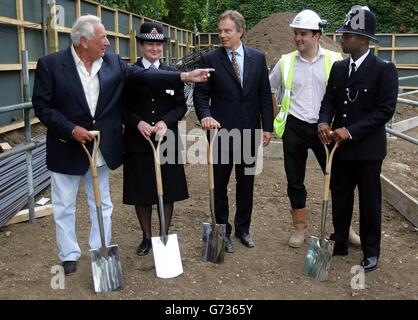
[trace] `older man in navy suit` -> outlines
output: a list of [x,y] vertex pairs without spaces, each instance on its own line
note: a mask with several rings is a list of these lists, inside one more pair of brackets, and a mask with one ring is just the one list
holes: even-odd
[[322,102],[319,117],[318,135],[322,142],[328,144],[333,141],[341,144],[336,153],[331,177],[333,218],[334,232],[330,238],[335,241],[334,255],[348,255],[347,243],[353,208],[355,186],[358,186],[360,215],[360,237],[364,257],[361,263],[366,273],[377,268],[380,252],[381,228],[381,192],[380,177],[382,162],[387,152],[385,125],[393,116],[396,106],[398,90],[398,76],[394,64],[376,57],[369,49],[369,40],[375,40],[376,20],[374,14],[366,7],[354,6],[347,15],[343,25],[337,32],[342,32],[341,45],[344,53],[350,54],[349,58],[335,63],[332,68],[324,98]]
[[101,247],[98,224],[92,187],[92,180],[88,160],[81,147],[93,138],[88,130],[97,130],[101,132],[102,141],[97,161],[100,192],[102,196],[102,205],[106,246],[111,242],[111,215],[113,206],[109,194],[109,169],[115,169],[122,164],[122,94],[125,83],[132,81],[146,85],[168,89],[184,87],[182,81],[205,81],[209,75],[209,70],[195,70],[189,73],[158,71],[149,71],[137,66],[131,66],[121,61],[117,55],[106,53],[106,48],[109,44],[104,26],[96,16],[89,15],[79,17],[74,24],[71,33],[73,45],[67,49],[41,58],[38,62],[35,76],[34,91],[32,100],[36,115],[47,128],[47,166],[51,173],[51,187],[52,201],[59,253],[59,258],[63,263],[65,274],[70,275],[76,271],[76,262],[82,253],[77,242],[75,228],[75,219],[76,197],[80,179],[84,177],[92,225],[89,238],[89,244],[91,248]]
[[[273,110],[268,75],[268,71],[264,54],[255,49],[243,46],[241,39],[244,35],[245,25],[244,17],[238,11],[226,11],[218,19],[219,36],[223,47],[214,50],[203,56],[201,66],[215,68],[215,72],[207,83],[196,85],[194,92],[194,102],[197,114],[203,129],[222,128],[220,136],[228,138],[228,133],[237,133],[240,138],[236,139],[231,143],[227,141],[226,146],[223,150],[218,149],[218,159],[214,158],[215,206],[215,212],[217,223],[226,224],[226,237],[225,248],[226,252],[234,252],[233,244],[230,238],[232,227],[228,220],[229,213],[227,188],[231,172],[235,161],[236,187],[236,211],[234,224],[236,235],[246,247],[254,247],[254,241],[249,232],[253,202],[253,196],[254,174],[249,174],[249,168],[254,165],[245,154],[254,154],[261,136],[265,147],[270,141],[273,128]],[[251,139],[245,139],[246,132],[251,134]]]

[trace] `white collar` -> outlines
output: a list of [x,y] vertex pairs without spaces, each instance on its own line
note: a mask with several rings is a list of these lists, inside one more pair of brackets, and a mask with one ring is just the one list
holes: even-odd
[[[80,64],[80,63],[84,66],[85,66],[83,61],[80,58],[75,50],[74,45],[71,45],[71,52],[75,62],[76,66]],[[92,63],[95,64],[99,63],[99,65],[101,65],[103,61],[102,57],[101,57],[97,59]]]
[[363,62],[366,58],[370,52],[370,49],[368,49],[368,51],[355,61],[354,62],[352,58],[350,55],[350,69],[353,62],[355,63],[356,67],[356,70],[358,70],[358,69]]
[[[238,56],[240,56],[244,57],[244,51],[243,46],[241,41],[240,46],[234,51],[236,52]],[[233,50],[229,48],[226,48],[226,49],[228,56],[235,50]]]
[[158,60],[157,60],[153,63],[152,63],[148,60],[144,57],[142,57],[142,63],[144,67],[144,68],[148,69],[150,66],[152,64],[158,69],[160,65],[160,61]]
[[[325,52],[323,48],[318,44],[318,49],[317,54],[311,62],[308,63],[313,63],[319,60],[321,56],[324,56],[325,54]],[[309,61],[302,57],[299,50],[297,50],[296,55],[302,60],[307,62]]]

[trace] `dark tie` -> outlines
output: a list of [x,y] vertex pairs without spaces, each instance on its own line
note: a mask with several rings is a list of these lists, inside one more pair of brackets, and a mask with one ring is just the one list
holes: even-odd
[[353,77],[356,72],[356,65],[353,61],[353,63],[351,63],[351,72],[349,78],[349,79],[353,78]]
[[239,82],[241,83],[241,79],[240,70],[238,62],[236,58],[236,52],[233,51],[231,52],[232,56],[232,60],[231,58],[232,65],[234,69],[234,70]]
[[155,65],[153,64],[152,63],[149,67],[149,69],[157,69]]

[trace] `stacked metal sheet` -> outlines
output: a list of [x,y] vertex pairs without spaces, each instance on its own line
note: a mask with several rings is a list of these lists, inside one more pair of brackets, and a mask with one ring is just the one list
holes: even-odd
[[[26,163],[26,153],[21,153],[9,157],[0,161],[0,226],[2,226],[20,210],[27,205],[28,199],[27,174]],[[46,167],[46,146],[44,144],[32,150],[33,179],[34,191],[35,196],[50,185],[50,174]],[[44,135],[32,139],[40,141],[46,137]]]

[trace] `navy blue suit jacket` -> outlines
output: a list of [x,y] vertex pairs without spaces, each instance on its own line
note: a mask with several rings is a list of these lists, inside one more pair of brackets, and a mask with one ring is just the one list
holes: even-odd
[[[99,130],[101,134],[101,140],[100,149],[108,167],[114,169],[121,165],[123,160],[122,149],[123,130],[122,117],[122,95],[125,83],[133,81],[143,85],[168,89],[183,88],[183,84],[180,80],[180,73],[154,70],[150,71],[136,66],[129,65],[121,60],[116,54],[107,53],[103,58],[103,63],[98,74],[100,86],[100,91],[95,116],[91,116],[82,85],[70,48],[40,58],[37,65],[32,102],[36,115],[47,128],[47,166],[49,170],[65,174],[82,175],[86,173],[89,166],[88,159],[79,142],[71,138],[71,133],[76,124],[88,130]],[[92,149],[92,142],[87,146]]]
[[194,87],[194,105],[199,120],[206,117],[211,116],[220,123],[222,128],[229,130],[236,128],[239,129],[257,129],[261,128],[265,131],[269,132],[273,132],[273,110],[270,85],[268,75],[268,71],[264,54],[256,49],[244,46],[244,63],[243,86],[242,88],[235,73],[231,62],[224,48],[219,48],[211,51],[202,57],[201,68],[214,68],[215,70],[207,82],[198,84]]
[[396,106],[398,90],[398,77],[396,69],[393,63],[382,60],[370,52],[353,77],[348,78],[349,58],[335,62],[332,68],[324,97],[321,105],[318,123],[325,123],[332,124],[333,129],[346,127],[352,136],[352,139],[344,141],[337,150],[336,157],[342,160],[374,161],[383,160],[387,152],[385,125],[393,116]]

